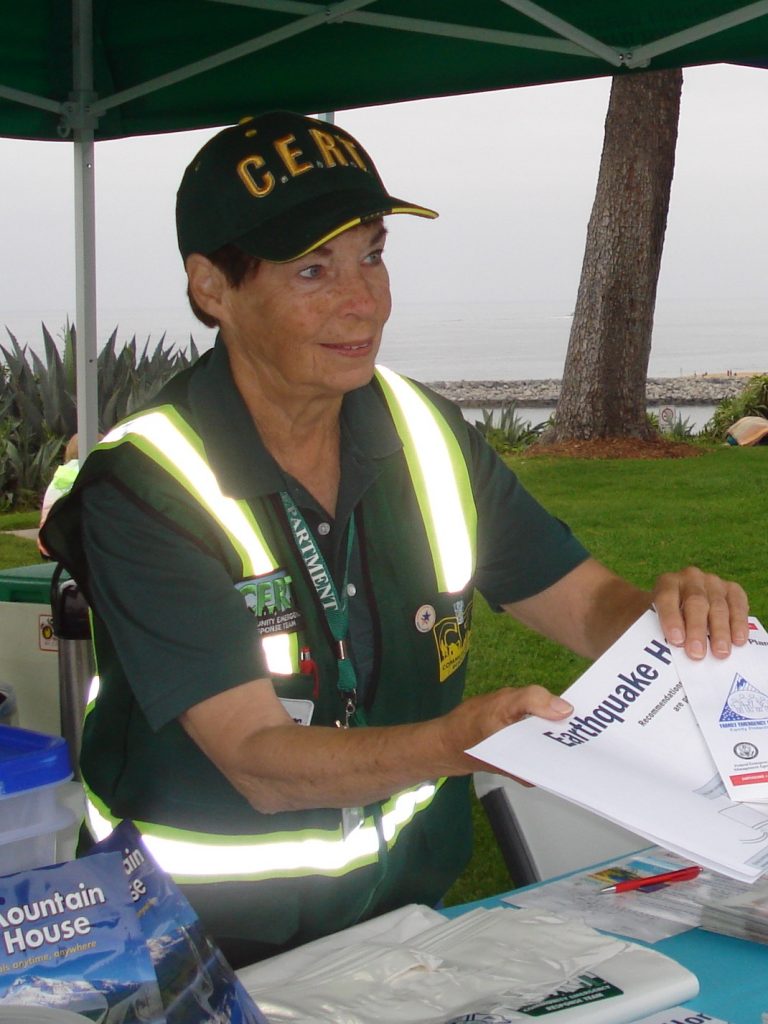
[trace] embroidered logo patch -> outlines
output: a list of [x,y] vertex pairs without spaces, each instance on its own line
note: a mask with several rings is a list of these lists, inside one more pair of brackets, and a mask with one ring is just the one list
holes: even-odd
[[446,616],[435,623],[432,631],[436,644],[439,662],[439,678],[442,683],[459,668],[467,656],[470,641],[471,627],[472,603],[465,605],[463,601],[454,603],[454,615]]
[[292,579],[285,570],[279,569],[274,572],[261,577],[253,577],[237,582],[235,586],[243,596],[248,607],[256,619],[259,632],[264,635],[297,632],[301,623],[301,613],[294,605],[291,585]]

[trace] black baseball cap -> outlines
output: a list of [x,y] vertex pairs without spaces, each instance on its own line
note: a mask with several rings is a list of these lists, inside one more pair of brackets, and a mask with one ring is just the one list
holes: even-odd
[[289,112],[277,111],[243,119],[239,124],[222,130],[204,145],[185,171],[177,194],[176,215],[178,242],[183,259],[194,252],[206,255],[231,242],[255,257],[274,262],[286,262],[306,254],[351,227],[391,214],[404,213],[430,218],[438,217],[435,211],[389,195],[369,155],[347,131],[321,120]]

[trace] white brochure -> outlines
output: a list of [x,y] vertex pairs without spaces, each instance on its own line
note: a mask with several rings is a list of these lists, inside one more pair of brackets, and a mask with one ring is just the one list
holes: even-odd
[[691,709],[655,612],[648,611],[562,695],[575,706],[572,717],[554,723],[533,716],[503,729],[467,751],[484,763],[530,782],[601,815],[702,866],[750,883],[768,870],[768,804],[736,802],[729,797]]
[[750,631],[747,646],[733,648],[729,658],[719,660],[708,651],[704,660],[693,661],[682,650],[672,649],[673,659],[694,713],[730,798],[735,801],[768,801],[768,634],[756,618],[750,618]]

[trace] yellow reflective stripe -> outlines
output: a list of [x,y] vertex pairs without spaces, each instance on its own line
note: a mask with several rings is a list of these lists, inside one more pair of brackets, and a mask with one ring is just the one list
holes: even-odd
[[[166,405],[149,412],[137,414],[113,428],[97,447],[108,449],[125,442],[131,443],[172,476],[219,524],[227,534],[242,564],[243,577],[267,575],[279,566],[248,504],[224,495],[203,453],[202,443],[173,406]],[[288,675],[299,671],[298,636],[294,633],[261,637],[270,673]]]
[[402,377],[379,364],[376,372],[401,440],[427,533],[440,591],[450,593],[462,591],[472,577],[476,562],[476,513],[467,466],[457,441],[440,414],[420,391]]
[[272,675],[287,675],[296,674],[300,671],[298,633],[282,633],[261,636],[261,642],[268,668]]
[[99,694],[100,686],[100,678],[97,672],[91,679],[86,700],[86,714],[91,710]]
[[[380,852],[380,838],[375,819],[371,815],[353,832],[345,838],[340,827],[330,830],[315,829],[251,836],[225,835],[195,832],[139,821],[134,822],[148,848],[161,867],[178,881],[190,884],[230,880],[253,881],[281,877],[298,877],[317,875],[336,877],[376,861]],[[383,804],[381,822],[382,832],[388,848],[392,847],[407,824],[421,811],[430,805],[445,779],[423,783],[396,794]],[[96,839],[105,838],[120,820],[112,816],[104,804],[86,785],[86,810],[89,828]]]
[[264,575],[275,570],[277,564],[252,513],[246,506],[222,493],[215,476],[203,454],[198,438],[188,429],[173,406],[164,406],[121,423],[108,433],[97,448],[110,448],[124,441],[132,443],[175,478],[216,520],[231,538],[243,564],[243,576]]

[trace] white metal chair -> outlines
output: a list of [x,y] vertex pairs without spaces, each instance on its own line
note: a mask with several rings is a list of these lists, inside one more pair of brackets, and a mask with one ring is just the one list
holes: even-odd
[[536,787],[525,786],[508,777],[486,772],[477,772],[474,776],[475,790],[485,810],[515,887],[558,876],[572,870],[628,853],[650,845],[648,840],[572,803]]

